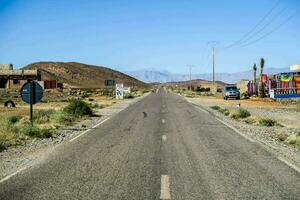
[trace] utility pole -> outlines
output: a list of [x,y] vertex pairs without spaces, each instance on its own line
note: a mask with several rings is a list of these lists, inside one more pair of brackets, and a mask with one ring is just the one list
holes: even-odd
[[211,41],[206,44],[210,44],[212,47],[212,80],[214,86],[215,84],[215,45],[218,44],[218,41]]
[[188,65],[189,69],[189,80],[190,90],[192,90],[192,86],[191,75],[191,71],[192,65]]
[[213,85],[215,85],[215,49],[213,46],[212,51],[212,63],[213,77]]

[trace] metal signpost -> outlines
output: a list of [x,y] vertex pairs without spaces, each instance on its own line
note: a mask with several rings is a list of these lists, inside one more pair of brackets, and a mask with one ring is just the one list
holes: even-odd
[[21,89],[21,97],[23,101],[29,104],[30,104],[30,122],[33,123],[33,105],[39,102],[40,102],[43,97],[43,89],[37,82],[33,81],[29,81],[23,85]]
[[116,99],[123,99],[124,95],[124,88],[123,84],[116,84]]

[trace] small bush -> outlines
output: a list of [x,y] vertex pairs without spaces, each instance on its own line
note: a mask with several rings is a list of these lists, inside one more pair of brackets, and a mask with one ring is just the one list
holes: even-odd
[[230,111],[228,110],[226,110],[223,114],[227,116],[231,115],[230,114]]
[[201,87],[197,86],[195,90],[197,92],[201,92]]
[[218,111],[221,113],[223,113],[227,111],[230,111],[226,108],[220,108]]
[[241,108],[239,108],[237,112],[232,114],[231,117],[231,118],[235,119],[246,118],[250,116],[251,116],[250,112],[245,109]]
[[244,91],[241,95],[241,99],[248,99],[249,98],[247,93],[245,92]]
[[52,137],[52,130],[50,129],[42,129],[36,126],[33,126],[29,124],[25,124],[27,125],[24,125],[22,130],[24,134],[30,137],[35,138],[48,138]]
[[211,106],[210,108],[214,110],[220,110],[221,109],[220,106],[214,105],[216,106]]
[[221,114],[222,113],[227,116],[231,113],[230,112],[227,108],[221,108],[218,110]]
[[256,120],[252,118],[247,118],[243,121],[248,124],[252,124],[256,123]]
[[288,135],[283,133],[281,133],[277,135],[277,138],[281,141],[285,141],[288,137]]
[[261,118],[259,121],[259,125],[264,126],[271,127],[276,125],[278,123],[274,120],[269,118]]
[[75,116],[65,113],[61,111],[59,112],[57,112],[54,116],[54,120],[58,123],[64,125],[70,125],[74,122],[75,122],[77,118]]
[[0,152],[6,149],[7,147],[6,143],[5,142],[0,140]]
[[209,88],[205,88],[205,92],[210,92],[211,89]]
[[22,129],[21,128],[22,133],[30,137],[38,138],[36,137],[38,137],[40,133],[40,129],[39,128],[35,126],[31,126],[30,124],[25,124],[27,125],[24,125]]
[[96,102],[92,103],[89,104],[92,109],[101,108],[101,106]]
[[15,115],[8,117],[8,119],[7,119],[9,123],[16,124],[14,123],[20,122],[18,121],[22,118],[19,116],[13,116]]
[[48,123],[50,122],[51,118],[51,117],[55,112],[55,110],[51,109],[47,109],[49,110],[38,110],[33,113],[33,118],[34,122],[41,124]]
[[74,99],[70,100],[68,105],[63,109],[63,112],[69,115],[77,117],[90,116],[93,114],[92,107],[91,109],[90,105],[82,100],[78,99]]
[[82,93],[81,98],[87,98],[91,96],[89,93],[85,92],[83,92],[83,95]]
[[131,93],[125,93],[124,98],[126,99],[130,99],[134,98],[134,95]]

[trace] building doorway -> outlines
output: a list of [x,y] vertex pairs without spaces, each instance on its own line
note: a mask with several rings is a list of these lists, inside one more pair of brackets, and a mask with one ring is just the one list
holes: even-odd
[[0,79],[0,88],[6,88],[8,80],[9,79]]

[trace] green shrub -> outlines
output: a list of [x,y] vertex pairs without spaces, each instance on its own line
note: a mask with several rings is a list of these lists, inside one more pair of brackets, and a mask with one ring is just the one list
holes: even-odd
[[8,119],[10,118],[7,119],[2,121],[2,123],[0,125],[1,132],[3,132],[17,134],[19,133],[19,126],[18,121],[15,121],[15,119]]
[[63,107],[63,112],[69,115],[77,117],[90,116],[93,114],[92,107],[91,109],[90,105],[82,100],[78,99],[73,99],[71,100],[70,100],[68,105],[64,108]]
[[210,92],[211,89],[209,88],[205,88],[205,92]]
[[82,92],[84,93],[81,95],[81,98],[87,98],[91,96],[92,95],[86,92]]
[[53,136],[53,130],[51,129],[41,129],[40,136],[40,138],[49,138]]
[[282,133],[281,133],[277,135],[277,138],[281,141],[285,141],[288,137],[289,135]]
[[278,123],[274,120],[269,118],[261,118],[259,121],[259,125],[264,126],[271,127],[276,125]]
[[242,92],[244,93],[241,93],[241,99],[248,99],[249,98],[247,93],[246,92]]
[[33,114],[33,121],[39,124],[48,123],[50,122],[52,116],[55,112],[55,110],[51,109],[47,109],[49,110],[36,110]]
[[18,116],[12,115],[14,116],[9,116],[7,120],[9,121],[7,122],[14,124],[18,122],[20,122],[18,121],[22,118],[19,116]]
[[221,113],[223,113],[227,111],[230,111],[226,108],[220,108],[218,111]]
[[134,98],[134,95],[131,93],[125,93],[124,96],[125,99],[130,99]]
[[230,111],[228,110],[226,110],[223,114],[227,116],[230,115]]
[[250,124],[254,124],[256,122],[255,119],[251,118],[246,118],[244,121],[245,123]]
[[250,112],[245,109],[241,108],[239,108],[237,112],[232,114],[231,117],[231,118],[235,119],[246,118],[250,116],[251,116]]
[[23,126],[22,131],[24,134],[30,137],[35,138],[48,138],[52,137],[52,130],[50,129],[43,129],[36,126],[33,126],[29,124],[27,124]]
[[0,140],[0,152],[6,149],[7,147],[6,143],[4,141]]
[[221,107],[216,105],[214,106],[209,107],[214,110],[219,110],[220,108]]
[[74,116],[63,112],[64,111],[60,111],[56,113],[53,117],[56,122],[63,125],[71,125],[72,123],[76,121],[77,117]]
[[218,110],[221,114],[222,113],[227,116],[231,113],[230,112],[227,108],[221,108]]
[[96,102],[92,103],[89,104],[92,109],[101,108],[101,106]]
[[30,137],[39,137],[40,131],[40,129],[39,128],[35,126],[31,126],[30,124],[25,124],[27,125],[24,125],[22,129],[21,128],[22,133]]

